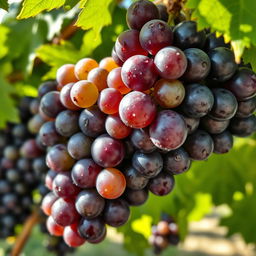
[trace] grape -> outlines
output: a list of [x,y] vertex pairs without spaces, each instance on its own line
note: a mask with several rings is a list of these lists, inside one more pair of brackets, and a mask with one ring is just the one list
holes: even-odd
[[114,88],[118,90],[121,94],[126,94],[132,90],[126,86],[123,82],[121,76],[121,67],[119,67],[110,71],[110,72],[107,79],[107,83],[109,88]]
[[82,219],[78,227],[79,232],[81,236],[87,240],[88,242],[96,240],[100,238],[106,231],[105,232],[106,228],[105,225],[102,219],[98,218],[94,218],[96,219],[86,220],[88,219]]
[[212,134],[218,134],[223,132],[227,128],[229,124],[229,120],[226,120],[220,121],[210,118],[212,117],[206,116],[202,118],[200,123],[203,128],[209,133]]
[[32,167],[35,173],[40,176],[41,175],[47,172],[48,169],[46,164],[45,161],[45,157],[39,157],[41,158],[37,158],[33,160]]
[[98,107],[94,106],[93,107],[86,109],[83,110],[80,115],[79,120],[79,126],[83,133],[88,136],[92,137],[96,137],[101,134],[105,132],[105,125],[106,115],[99,110]]
[[213,79],[219,81],[217,82],[222,82],[226,81],[231,78],[234,74],[237,68],[237,65],[235,61],[235,57],[233,51],[227,48],[223,47],[220,47],[210,50],[208,54],[211,61],[211,66],[210,77]]
[[58,144],[54,146],[48,151],[48,152],[46,156],[46,162],[48,167],[55,171],[60,172],[69,171],[73,165],[74,164],[74,160],[68,153],[66,146],[62,144]]
[[86,108],[90,107],[96,103],[99,94],[97,86],[89,81],[84,80],[76,83],[75,83],[71,89],[70,96],[71,94],[71,99],[75,105],[76,105],[81,108]]
[[88,76],[88,73],[93,69],[98,67],[98,63],[94,60],[90,58],[83,58],[76,63],[74,71],[75,73],[76,78],[80,80],[86,80]]
[[187,68],[185,72],[182,77],[185,81],[190,82],[199,82],[204,79],[206,78],[210,71],[211,63],[209,58],[207,54],[203,51],[197,48],[189,48],[184,51],[184,53],[187,59],[188,65],[187,63]]
[[127,140],[123,140],[124,145],[125,149],[125,154],[124,158],[126,159],[130,159],[132,156],[135,150],[135,147],[134,149],[133,145],[129,139],[125,139]]
[[106,238],[107,231],[105,228],[104,231],[101,235],[101,237],[100,235],[97,239],[91,240],[88,242],[92,244],[97,244],[101,242]]
[[67,245],[71,247],[78,247],[82,245],[87,241],[79,235],[78,230],[78,224],[73,224],[70,226],[68,226],[64,228],[63,237],[64,240]]
[[132,129],[124,124],[121,120],[118,114],[114,114],[116,115],[109,115],[106,120],[105,127],[108,134],[112,137],[116,139],[121,139],[125,138],[131,134]]
[[38,94],[39,98],[41,98],[46,94],[51,91],[56,91],[57,89],[57,85],[58,85],[56,81],[48,81],[43,83],[39,86],[38,90]]
[[256,97],[253,97],[253,98],[243,101],[238,102],[238,108],[235,116],[238,117],[243,118],[251,116],[256,110]]
[[125,200],[127,201],[129,205],[134,206],[139,206],[143,204],[147,201],[148,197],[148,191],[147,189],[137,190],[126,189],[124,196]]
[[174,108],[181,104],[185,96],[185,89],[183,85],[180,81],[176,80],[172,80],[160,79],[155,83],[154,90],[154,98],[159,105],[164,108]]
[[49,216],[51,215],[51,208],[53,204],[58,198],[53,192],[48,192],[50,193],[46,194],[42,201],[41,206],[41,208],[46,215]]
[[166,47],[160,50],[156,55],[154,59],[154,63],[156,67],[156,70],[161,77],[166,79],[170,79],[172,80],[177,79],[183,75],[187,67],[187,60],[185,54],[179,49],[175,47],[169,46],[171,47]]
[[52,235],[57,236],[61,236],[63,235],[64,227],[56,223],[52,217],[51,216],[47,218],[46,224],[48,232]]
[[31,113],[35,115],[38,114],[39,110],[40,100],[36,98],[37,99],[32,100],[30,104],[30,107],[29,108]]
[[124,62],[129,58],[132,56],[137,55],[146,55],[147,57],[147,51],[141,47],[139,36],[141,36],[140,35],[139,31],[135,30],[127,30],[123,32],[118,36],[118,37],[115,44],[115,50],[117,55],[120,59],[120,60]]
[[231,119],[235,114],[237,110],[238,104],[236,99],[234,95],[229,91],[225,89],[221,88],[215,88],[211,90],[214,96],[214,104],[209,115],[213,118],[217,120],[224,120]]
[[80,191],[80,190],[77,186],[73,184],[70,173],[58,173],[55,177],[52,184],[52,191],[59,197],[63,197],[68,198],[76,196]]
[[1,199],[3,206],[4,204],[6,208],[10,210],[16,209],[14,208],[17,206],[18,200],[18,195],[17,195],[13,193],[7,193],[9,194],[4,194],[2,197],[2,201]]
[[120,92],[116,89],[112,88],[107,88],[103,90],[102,90],[99,96],[98,101],[98,106],[103,113],[108,114],[114,114],[118,112],[119,105],[121,100],[122,100],[122,96]]
[[171,46],[173,39],[173,33],[171,29],[167,23],[161,20],[154,19],[149,21],[145,24],[143,26],[141,30],[139,36],[140,45],[152,55],[155,55],[158,51],[167,46]]
[[202,49],[204,46],[206,39],[206,35],[204,31],[205,30],[198,31],[197,29],[197,25],[195,21],[185,21],[180,23],[176,26],[175,27],[173,31],[174,33],[174,44],[178,47],[182,49],[193,48],[198,48]]
[[21,156],[25,157],[30,159],[38,157],[42,154],[42,151],[38,146],[35,139],[29,139],[23,144],[20,150]]
[[146,56],[140,55],[135,55],[126,60],[122,67],[121,74],[121,76],[123,81],[126,86],[133,90],[140,91],[144,91],[150,89],[154,84],[157,78],[157,74],[155,68],[153,60]]
[[78,121],[79,119],[79,113],[74,111],[69,110],[65,110],[65,111],[60,112],[56,118],[55,122],[55,126],[58,133],[63,136],[65,137],[69,137],[79,131]]
[[229,129],[232,134],[239,137],[245,137],[249,136],[255,132],[256,130],[256,116],[252,115],[252,116],[245,118],[233,118],[230,123]]
[[71,173],[73,182],[79,187],[82,188],[92,188],[96,186],[96,179],[101,170],[101,167],[96,164],[92,159],[82,159],[78,161],[77,161],[73,167]]
[[47,116],[51,118],[55,118],[58,114],[60,112],[63,110],[64,110],[64,106],[61,104],[60,99],[60,93],[56,91],[53,91],[49,92],[42,97],[40,104],[40,108],[43,113]]
[[102,91],[103,89],[107,88],[107,83],[108,71],[102,68],[95,68],[91,70],[88,75],[88,81],[89,81],[96,85],[98,89],[98,91]]
[[159,112],[157,117],[154,122],[150,125],[149,133],[152,141],[158,148],[165,150],[173,150],[181,146],[184,142],[187,136],[187,129],[186,124],[184,120],[181,115],[178,114],[178,113],[171,110],[166,110]]
[[91,148],[91,152],[93,160],[99,165],[103,167],[112,167],[116,166],[121,163],[124,157],[125,152],[124,151],[124,146],[122,142],[122,141],[113,138],[108,135],[104,134],[94,140],[94,141]]
[[104,69],[108,71],[109,72],[114,69],[118,67],[118,65],[117,65],[112,57],[107,57],[105,58],[104,58],[100,61],[99,66],[99,67]]
[[196,84],[191,84],[186,86],[185,90],[186,90],[185,98],[181,106],[182,111],[189,117],[195,118],[199,118],[204,116],[209,113],[209,112],[212,108],[214,103],[214,97],[210,89],[207,87],[203,85],[195,83]]
[[10,183],[6,180],[3,179],[3,181],[1,178],[0,183],[0,195],[6,194],[11,191],[11,187]]
[[104,220],[106,223],[107,224],[113,227],[118,227],[123,225],[128,221],[130,214],[130,210],[128,205],[127,202],[121,199],[118,199],[114,200],[108,201],[104,210]]
[[68,226],[72,224],[77,221],[78,217],[78,214],[75,208],[74,202],[70,199],[58,198],[53,204],[51,210],[51,215],[53,219],[58,225],[63,226]]
[[150,191],[154,194],[159,196],[163,196],[168,194],[172,191],[174,187],[175,181],[173,176],[163,172],[162,172],[149,181],[148,187]]
[[190,134],[194,132],[198,127],[200,122],[200,119],[199,118],[195,118],[189,117],[183,115],[183,119],[184,119],[187,126],[188,132],[188,134]]
[[70,83],[66,85],[62,88],[62,89],[60,93],[60,100],[63,106],[70,110],[79,110],[80,108],[74,104],[70,96],[70,93],[72,88],[74,84],[75,83]]
[[120,103],[119,108],[119,114],[122,121],[128,126],[129,126],[133,128],[143,128],[149,125],[154,119],[156,115],[156,106],[153,102],[150,96],[145,94],[141,92],[134,91],[124,96]]
[[86,189],[88,190],[84,190],[79,193],[76,199],[76,204],[75,202],[76,209],[80,215],[86,218],[87,219],[92,219],[100,215],[104,208],[105,204],[105,200],[98,194],[96,190],[92,189]]
[[17,147],[10,145],[9,145],[5,147],[3,152],[3,156],[8,159],[12,161],[18,160],[17,159],[19,156],[19,152]]
[[54,179],[57,174],[58,173],[52,170],[49,170],[46,175],[45,178],[45,186],[50,190],[52,190],[52,184]]
[[218,154],[222,154],[227,153],[230,151],[233,146],[233,137],[229,131],[224,131],[224,132],[219,134],[213,135],[212,134],[212,138],[214,143],[214,150],[213,152]]
[[133,156],[132,160],[132,164],[133,166],[139,173],[147,178],[151,178],[154,177],[160,173],[163,167],[163,160],[160,153],[155,151],[156,152],[148,153],[147,154],[137,151]]
[[132,144],[138,149],[142,152],[147,153],[149,153],[155,150],[156,148],[156,147],[151,140],[149,134],[148,129],[144,128],[145,129],[134,129],[130,137]]
[[124,169],[124,173],[126,180],[126,184],[128,188],[135,190],[137,190],[145,188],[148,182],[148,178],[147,178],[144,176],[134,168],[131,166],[129,166]]
[[66,64],[62,66],[57,70],[56,79],[58,84],[57,86],[58,90],[61,90],[66,84],[75,82],[77,81],[77,77],[75,75],[75,65],[71,64]]
[[1,168],[4,169],[9,169],[14,167],[15,165],[14,161],[4,158],[2,158],[1,161]]
[[41,127],[45,121],[41,116],[42,115],[36,114],[38,115],[35,115],[29,120],[27,125],[28,129],[31,134],[37,134],[39,131]]
[[7,181],[14,183],[16,183],[21,179],[21,175],[19,171],[16,169],[8,169],[6,173],[6,177]]
[[[12,136],[16,138],[24,139],[28,136],[28,132],[26,126],[27,125],[22,124],[18,124],[14,126],[12,130]],[[7,140],[7,138],[5,137],[6,139],[3,140]],[[7,142],[6,143],[7,145]]]
[[88,157],[91,155],[91,149],[92,139],[86,136],[82,133],[81,132],[73,135],[69,140],[67,146],[68,151],[72,158],[76,159],[77,160]]
[[130,5],[130,6],[127,11],[126,18],[126,19],[128,26],[132,29],[140,30],[145,23],[153,19],[158,19],[159,17],[159,13],[157,7],[151,2],[147,0],[139,0]]
[[214,147],[213,141],[210,135],[206,132],[202,130],[198,130],[193,133],[194,134],[189,135],[185,143],[184,142],[184,147],[191,159],[196,160],[204,160],[208,158],[213,151],[213,147]]
[[159,4],[155,6],[158,8],[158,9],[160,17],[160,19],[166,22],[168,22],[169,16],[168,12],[167,11],[167,7],[163,4]]
[[251,70],[247,68],[240,68],[234,76],[225,84],[225,88],[231,91],[236,97],[239,101],[241,101],[252,98],[256,95],[256,74]]
[[62,137],[57,131],[55,127],[55,122],[51,121],[44,123],[41,127],[39,131],[39,138],[42,144],[46,146],[52,146],[62,141]]
[[180,174],[185,172],[190,168],[191,162],[191,161],[187,152],[181,147],[177,149],[169,152],[165,155],[164,160],[164,171],[168,172],[170,174],[175,175]]
[[206,51],[208,51],[215,48],[220,47],[230,48],[230,44],[226,43],[225,44],[224,37],[222,36],[217,37],[215,33],[211,33],[209,34],[208,34],[206,38],[205,47],[204,47]]
[[126,185],[126,181],[124,175],[118,169],[112,168],[106,168],[101,171],[97,177],[96,182],[96,187],[99,194],[103,197],[107,199],[115,199],[121,196],[123,193],[125,189]]
[[114,61],[117,65],[121,67],[123,65],[123,61],[119,58],[116,52],[115,47],[113,47],[111,55]]
[[164,235],[168,235],[170,234],[169,223],[166,221],[161,221],[159,222],[158,223],[156,229],[156,233],[159,235],[166,236]]

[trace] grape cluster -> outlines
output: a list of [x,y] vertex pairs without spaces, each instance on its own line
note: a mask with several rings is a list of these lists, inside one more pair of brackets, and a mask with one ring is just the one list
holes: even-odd
[[41,158],[43,151],[36,141],[35,136],[31,133],[31,129],[29,126],[33,114],[33,110],[35,106],[35,100],[32,98],[26,97],[21,100],[18,108],[21,121],[21,124],[13,124],[9,123],[6,128],[0,131],[0,202],[0,238],[4,238],[15,235],[15,226],[18,224],[22,224],[31,212],[33,201],[32,194],[39,184],[40,180],[34,169],[39,168],[39,162],[45,166],[44,159]]
[[256,118],[253,114],[256,108],[256,75],[250,68],[237,65],[232,51],[222,38],[218,38],[213,34],[208,34],[203,30],[198,32],[196,21],[182,21],[172,28],[166,23],[168,16],[165,6],[157,6],[147,0],[139,0],[131,5],[127,12],[127,23],[130,29],[120,34],[116,41],[111,57],[104,58],[99,63],[90,58],[83,58],[75,64],[66,64],[58,69],[56,77],[57,86],[39,91],[40,98],[39,111],[41,117],[46,121],[39,130],[39,142],[47,148],[46,162],[49,170],[45,178],[46,185],[51,191],[42,200],[42,208],[47,217],[47,228],[52,235],[63,236],[64,241],[71,247],[81,246],[85,241],[92,243],[100,243],[106,236],[106,224],[116,227],[126,224],[130,214],[129,206],[138,206],[146,202],[149,191],[156,195],[161,196],[169,194],[173,189],[175,182],[174,176],[188,170],[192,160],[206,160],[213,152],[218,154],[227,153],[233,146],[233,135],[243,137],[251,135],[256,129]]
[[173,218],[167,214],[163,214],[161,219],[162,220],[157,223],[157,225],[153,225],[151,230],[152,234],[149,238],[149,242],[152,247],[153,245],[153,249],[155,254],[159,254],[170,245],[175,246],[177,246],[180,240],[178,227]]

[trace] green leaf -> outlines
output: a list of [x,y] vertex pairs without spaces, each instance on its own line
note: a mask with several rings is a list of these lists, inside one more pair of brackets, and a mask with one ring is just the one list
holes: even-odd
[[252,65],[253,70],[256,70],[256,48],[255,46],[248,49],[245,49],[243,56],[243,59],[246,64],[249,63]]
[[65,3],[65,7],[69,9],[70,9],[77,5],[79,1],[80,0],[66,0]]
[[8,122],[15,122],[13,123],[19,122],[18,112],[16,108],[15,107],[15,103],[11,95],[14,91],[13,87],[0,75],[0,85],[1,83],[0,90],[0,128],[6,127],[5,126],[7,121]]
[[9,31],[10,30],[6,27],[2,25],[0,25],[0,36],[1,34],[0,41],[0,59],[4,57],[8,52],[8,47],[6,43],[8,37]]
[[77,20],[76,25],[83,28],[85,30],[92,29],[95,34],[95,38],[99,34],[102,28],[103,27],[107,25],[111,24],[112,19],[111,18],[110,4],[114,1],[112,0],[87,0],[84,5],[83,9],[80,13]]
[[8,1],[9,0],[0,0],[0,8],[5,10],[8,11],[8,6],[9,8]]
[[35,16],[41,12],[45,10],[49,11],[55,8],[59,8],[64,5],[65,1],[66,0],[24,0],[23,5],[22,3],[22,8],[18,16],[16,17],[19,19],[23,19]]

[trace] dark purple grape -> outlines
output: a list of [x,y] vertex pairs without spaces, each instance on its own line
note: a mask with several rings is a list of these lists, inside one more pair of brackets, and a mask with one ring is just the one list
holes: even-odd
[[253,97],[253,98],[243,101],[238,102],[238,108],[235,116],[238,117],[243,118],[251,116],[256,110],[256,97]]
[[40,108],[41,110],[46,116],[51,118],[55,118],[58,114],[59,113],[64,110],[64,106],[62,104],[60,100],[60,93],[56,91],[50,91],[42,97],[40,104]]
[[211,118],[210,116],[206,116],[201,119],[200,124],[205,130],[211,134],[218,134],[223,132],[228,126],[230,121],[228,120],[219,121]]
[[137,151],[133,156],[132,160],[132,164],[133,166],[139,173],[147,178],[151,178],[154,177],[159,174],[163,167],[163,160],[160,153],[155,151],[156,152],[148,153],[144,153]]
[[170,174],[175,175],[183,173],[189,169],[191,164],[191,161],[189,156],[187,152],[181,147],[177,149],[169,152],[164,156],[164,171],[168,172]]
[[55,122],[51,121],[44,123],[41,127],[39,131],[39,139],[43,145],[48,146],[52,146],[62,141],[63,137],[58,133],[55,126]]
[[215,80],[219,82],[223,82],[226,81],[232,77],[237,69],[237,65],[235,61],[235,57],[233,51],[227,48],[223,47],[220,47],[210,50],[208,54],[211,61],[211,66],[210,77]]
[[207,35],[204,49],[208,52],[210,50],[215,48],[220,47],[230,48],[230,44],[226,43],[225,44],[224,37],[222,36],[217,37],[215,33],[211,33]]
[[234,95],[229,91],[225,89],[221,88],[215,88],[211,90],[214,96],[214,104],[209,114],[211,117],[217,120],[221,121],[231,119],[235,114],[237,110],[238,104],[236,99]]
[[169,16],[166,5],[162,4],[159,4],[155,6],[158,8],[158,9],[160,17],[159,18],[164,21],[167,22],[168,22]]
[[104,231],[97,239],[91,240],[88,242],[92,244],[97,244],[102,242],[105,238],[107,233],[107,231],[105,228]]
[[199,118],[204,116],[209,113],[213,106],[214,102],[214,97],[210,89],[204,85],[198,84],[190,84],[185,87],[186,91],[185,99],[181,105],[181,108],[184,113],[189,117],[195,118]]
[[96,137],[105,132],[105,124],[106,116],[104,113],[100,111],[98,107],[94,106],[83,110],[80,115],[79,120],[79,126],[82,132],[86,135],[90,137]]
[[156,148],[156,147],[151,140],[149,134],[148,129],[144,129],[146,128],[142,129],[134,129],[131,135],[130,134],[130,139],[133,145],[142,152],[147,153],[153,152]]
[[183,117],[187,126],[188,132],[188,134],[190,134],[194,132],[198,127],[200,122],[200,118],[196,118],[188,117],[184,115],[183,116]]
[[128,221],[130,214],[130,210],[128,205],[127,202],[121,199],[117,199],[113,200],[110,200],[108,201],[104,210],[103,216],[106,223],[107,224],[113,227],[118,227],[123,225]]
[[152,141],[158,148],[165,150],[173,150],[181,146],[184,142],[187,136],[187,129],[186,124],[184,120],[181,115],[178,114],[178,113],[171,110],[166,110],[159,112],[157,117],[154,121],[150,126],[149,134]]
[[79,228],[78,228],[80,235],[88,241],[88,242],[96,240],[101,237],[104,232],[105,234],[105,229],[106,229],[105,225],[102,219],[98,218],[94,218],[96,219],[86,220],[88,219],[82,219],[79,225]]
[[211,64],[210,60],[207,54],[203,51],[197,48],[189,48],[184,51],[186,57],[188,62],[186,70],[181,79],[182,79],[188,82],[199,82],[204,79],[206,78],[209,73],[211,65]]
[[67,110],[60,112],[57,116],[55,121],[55,125],[57,132],[61,135],[65,137],[69,137],[79,131],[78,121],[79,119],[79,112],[77,112],[69,110]]
[[206,132],[202,130],[197,130],[197,131],[190,135],[188,137],[185,143],[184,142],[184,147],[191,159],[196,160],[204,160],[208,158],[213,151],[214,145],[213,141],[210,135]]
[[234,76],[225,84],[225,88],[231,91],[236,97],[239,101],[241,101],[252,98],[256,95],[256,74],[251,70],[247,68],[240,68]]
[[22,124],[18,124],[14,126],[12,130],[12,135],[16,138],[25,139],[28,135],[28,131],[26,127],[26,125]]
[[40,157],[35,159],[34,158],[32,165],[32,167],[34,171],[37,175],[38,175],[42,174],[41,175],[47,172],[48,168],[45,162],[45,157]]
[[123,174],[125,175],[126,181],[126,186],[131,189],[136,190],[142,189],[145,188],[148,182],[148,178],[147,178],[141,174],[136,169],[131,166],[129,166],[124,169]]
[[104,208],[105,204],[105,200],[99,195],[95,189],[86,189],[88,190],[84,190],[79,193],[76,199],[75,205],[77,210],[79,214],[87,219],[92,219],[100,215]]
[[2,203],[7,209],[11,210],[15,209],[15,206],[16,208],[19,201],[18,196],[18,195],[13,193],[9,193],[4,195],[3,195],[1,199]]
[[129,205],[134,206],[138,206],[143,204],[147,201],[148,197],[148,191],[146,188],[141,190],[136,190],[126,189],[125,194],[124,192],[124,197],[126,201],[127,201]]
[[245,118],[233,118],[230,123],[229,128],[229,129],[231,133],[232,134],[239,137],[246,137],[252,135],[255,131],[256,133],[256,116],[252,115],[252,116]]
[[151,192],[156,195],[159,196],[163,196],[169,194],[173,189],[175,184],[175,180],[173,176],[169,174],[162,172],[149,181],[148,187],[150,191]]
[[172,45],[173,37],[173,33],[169,25],[165,22],[161,20],[154,19],[147,22],[142,28],[139,35],[140,44],[146,51],[152,55],[154,55],[161,49],[168,46]]
[[218,154],[222,154],[227,153],[230,151],[233,146],[233,137],[229,131],[224,131],[224,132],[219,134],[213,135],[212,134],[212,138],[214,143],[214,150],[213,152]]
[[2,179],[0,181],[0,195],[6,194],[10,192],[11,191],[11,187],[10,183],[6,180]]
[[43,83],[39,86],[38,90],[38,94],[39,98],[41,98],[46,94],[51,91],[56,91],[57,89],[57,82],[55,81],[48,81]]
[[195,21],[185,21],[180,23],[176,26],[175,27],[173,31],[174,33],[174,44],[178,47],[182,49],[193,48],[198,48],[202,49],[204,46],[206,39],[206,35],[204,30],[198,31],[197,29],[197,25]]
[[42,155],[42,149],[40,148],[39,147],[35,139],[30,139],[26,141],[25,142],[20,149],[20,153],[22,157],[28,158],[30,159],[38,157]]
[[139,0],[130,5],[130,6],[127,11],[126,18],[127,23],[130,28],[133,29],[140,30],[145,23],[153,19],[158,19],[159,17],[159,12],[156,6],[151,2],[147,0]]
[[115,44],[115,51],[120,60],[124,62],[129,58],[135,55],[147,55],[147,53],[146,49],[143,49],[139,39],[140,34],[139,31],[133,29],[131,30],[127,30],[121,33],[118,37]]

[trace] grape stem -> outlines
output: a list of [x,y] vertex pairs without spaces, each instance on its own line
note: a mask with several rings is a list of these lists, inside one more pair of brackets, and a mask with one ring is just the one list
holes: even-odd
[[22,231],[17,238],[11,253],[11,256],[19,256],[21,253],[27,241],[30,236],[32,230],[35,225],[40,221],[40,217],[38,209],[36,209],[27,219],[23,227],[23,229]]

